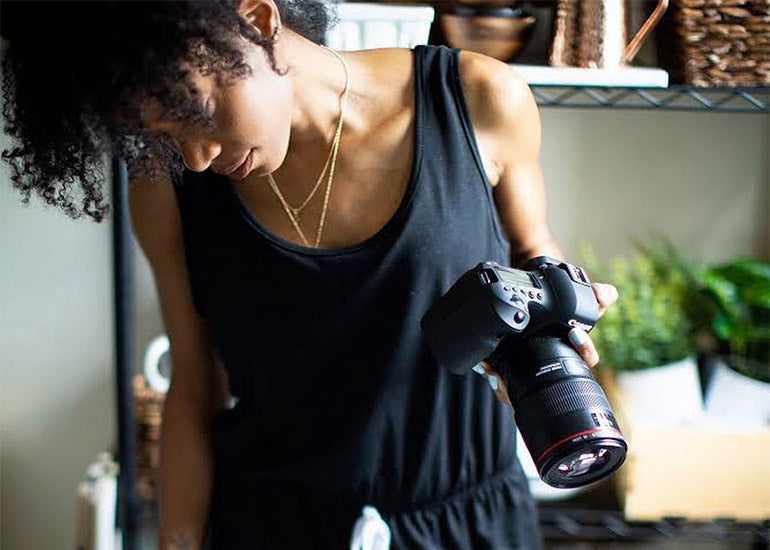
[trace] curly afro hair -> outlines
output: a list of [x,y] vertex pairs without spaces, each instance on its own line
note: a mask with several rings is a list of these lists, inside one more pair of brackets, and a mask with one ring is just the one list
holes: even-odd
[[[271,41],[258,33],[236,10],[239,0],[49,1],[4,0],[0,8],[0,34],[3,38],[2,81],[4,131],[18,141],[16,147],[2,151],[2,157],[11,165],[13,186],[20,190],[26,205],[33,190],[50,205],[61,208],[73,220],[85,214],[100,223],[111,209],[104,203],[103,184],[106,179],[100,169],[105,155],[126,160],[130,179],[170,176],[177,182],[184,170],[182,160],[165,137],[145,131],[138,114],[144,98],[153,97],[161,102],[169,118],[208,128],[213,123],[201,102],[186,65],[213,76],[219,85],[250,75],[250,67],[244,61],[243,38],[265,49],[273,71],[285,75],[276,65]],[[284,26],[320,45],[328,28],[335,23],[336,13],[327,0],[274,0]],[[79,185],[81,196],[73,196]]]

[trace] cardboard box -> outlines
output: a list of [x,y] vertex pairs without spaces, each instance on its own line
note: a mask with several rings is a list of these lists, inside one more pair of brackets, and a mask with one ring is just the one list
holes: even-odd
[[621,428],[629,446],[626,461],[614,476],[627,520],[652,521],[667,517],[680,517],[698,521],[720,518],[730,518],[740,521],[760,521],[770,519],[770,430],[738,431],[707,425],[660,427],[646,426],[629,420],[623,408],[623,399],[611,375],[604,371],[597,376],[615,411]]

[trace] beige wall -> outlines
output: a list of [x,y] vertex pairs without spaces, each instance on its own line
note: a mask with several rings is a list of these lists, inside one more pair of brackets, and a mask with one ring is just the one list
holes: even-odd
[[[115,420],[114,398],[110,220],[98,226],[85,221],[75,223],[58,211],[43,207],[40,201],[32,199],[28,208],[21,205],[19,192],[10,186],[8,165],[0,164],[0,548],[11,550],[74,548],[76,485],[92,455],[112,444]],[[3,136],[2,149],[9,146],[8,137]]]
[[[75,487],[92,455],[110,446],[115,438],[110,223],[74,222],[34,201],[30,209],[24,208],[9,183],[7,165],[0,165],[0,477],[0,547],[10,550],[58,550],[72,545],[75,523]],[[548,188],[551,226],[568,256],[574,255],[579,238],[591,240],[602,257],[627,252],[630,239],[652,229],[667,233],[692,259],[723,260],[737,254],[768,255],[768,116],[750,115],[548,110],[542,112],[544,132],[543,164]],[[150,338],[162,331],[152,277],[144,258],[137,256],[137,358]]]
[[769,189],[768,140],[770,116],[754,114],[612,111],[571,111],[550,109],[542,111],[543,137],[544,144],[542,158],[548,191],[552,229],[568,254],[575,253],[578,241],[583,238],[593,243],[602,257],[626,253],[632,238],[645,236],[652,231],[665,233],[690,259],[706,261],[721,261],[736,255],[754,255],[770,258],[768,205],[770,201]]

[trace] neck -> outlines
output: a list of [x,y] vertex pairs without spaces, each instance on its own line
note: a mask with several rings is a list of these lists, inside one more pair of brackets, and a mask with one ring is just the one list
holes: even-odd
[[[304,149],[327,151],[334,138],[340,114],[341,100],[346,81],[345,69],[341,61],[330,51],[285,28],[283,34],[277,42],[275,48],[276,61],[279,68],[289,67],[288,77],[292,78],[293,108],[288,155],[293,155]],[[354,69],[348,55],[343,52],[339,55],[344,58],[347,65],[350,81],[346,109],[345,126],[349,121],[349,114],[354,103]]]

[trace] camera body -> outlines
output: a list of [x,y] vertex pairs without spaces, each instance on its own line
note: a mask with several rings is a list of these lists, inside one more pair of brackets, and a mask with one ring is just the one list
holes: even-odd
[[599,320],[599,307],[589,278],[581,267],[544,256],[529,260],[521,270],[503,266],[495,262],[481,262],[461,276],[444,295],[422,317],[421,326],[429,348],[437,363],[455,374],[466,375],[482,360],[486,360],[504,379],[519,429],[542,479],[553,487],[572,487],[584,485],[603,477],[621,465],[624,460],[627,447],[606,397],[582,358],[565,338],[572,327],[580,327],[588,333]]
[[457,374],[468,374],[477,363],[491,356],[503,339],[510,337],[524,337],[536,335],[563,335],[573,327],[579,327],[589,333],[599,318],[599,309],[590,281],[582,268],[544,256],[526,262],[523,270],[506,267],[490,261],[480,263],[460,277],[445,295],[424,316],[421,325],[436,362]]

